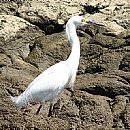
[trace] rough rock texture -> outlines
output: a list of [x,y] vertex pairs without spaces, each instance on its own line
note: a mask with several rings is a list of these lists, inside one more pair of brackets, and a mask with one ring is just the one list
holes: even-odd
[[[20,130],[24,129],[33,130],[88,130],[121,130],[130,129],[130,29],[130,6],[129,0],[113,0],[109,1],[103,0],[95,1],[97,0],[67,0],[62,1],[56,0],[15,0],[5,1],[0,2],[0,129],[5,130]],[[48,117],[49,103],[46,103],[38,115],[35,114],[39,104],[37,103],[29,104],[24,108],[18,110],[10,100],[10,95],[14,96],[22,93],[33,79],[40,73],[50,66],[62,60],[66,60],[70,52],[70,48],[64,32],[64,25],[69,17],[78,14],[82,14],[89,19],[106,26],[92,25],[87,25],[83,27],[79,27],[77,31],[81,45],[81,55],[79,68],[77,78],[75,84],[73,94],[67,87],[64,91],[58,98],[54,106],[52,117]]]

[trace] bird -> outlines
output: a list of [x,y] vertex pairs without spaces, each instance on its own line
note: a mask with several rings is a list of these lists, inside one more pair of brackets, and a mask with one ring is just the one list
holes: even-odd
[[18,96],[10,96],[13,103],[14,102],[16,106],[20,108],[24,106],[29,102],[39,102],[40,104],[40,106],[37,111],[36,114],[38,114],[42,106],[46,101],[50,101],[50,106],[48,114],[48,116],[51,116],[53,109],[54,103],[56,102],[56,98],[60,95],[66,86],[70,86],[72,89],[73,90],[74,83],[79,64],[80,54],[80,44],[79,39],[76,32],[76,29],[79,25],[83,25],[89,23],[88,19],[87,21],[83,16],[74,16],[70,18],[66,24],[66,34],[71,47],[71,51],[70,54],[66,60],[60,62],[53,65],[44,71],[33,80],[29,85],[25,91]]

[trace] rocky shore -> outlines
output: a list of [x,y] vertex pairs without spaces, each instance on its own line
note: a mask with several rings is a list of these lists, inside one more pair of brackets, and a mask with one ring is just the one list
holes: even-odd
[[[70,0],[4,0],[0,1],[0,130],[125,130],[130,129],[130,4],[129,0]],[[74,94],[67,87],[62,94],[58,97],[57,102],[54,106],[52,117],[47,117],[49,106],[49,102],[45,104],[43,108],[37,116],[35,113],[40,104],[28,104],[25,108],[19,109],[11,102],[10,95],[15,96],[23,92],[29,84],[37,75],[52,65],[67,58],[70,53],[70,48],[65,35],[65,24],[70,17],[76,15],[82,15],[89,20],[97,23],[100,25],[87,25],[83,27],[79,27],[77,30],[81,45],[81,54],[80,63],[74,88]]]

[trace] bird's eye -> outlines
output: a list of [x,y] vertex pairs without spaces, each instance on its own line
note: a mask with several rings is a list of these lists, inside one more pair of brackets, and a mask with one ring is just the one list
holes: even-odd
[[87,23],[89,21],[85,19],[82,19],[81,22],[83,22]]

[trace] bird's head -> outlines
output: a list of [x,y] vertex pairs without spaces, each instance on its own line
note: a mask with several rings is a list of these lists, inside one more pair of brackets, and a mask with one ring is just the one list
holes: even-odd
[[95,23],[85,19],[84,17],[80,16],[73,16],[73,17],[69,19],[68,23],[72,23],[75,24],[76,27],[80,25],[91,24],[97,24]]

